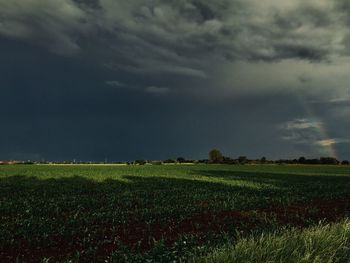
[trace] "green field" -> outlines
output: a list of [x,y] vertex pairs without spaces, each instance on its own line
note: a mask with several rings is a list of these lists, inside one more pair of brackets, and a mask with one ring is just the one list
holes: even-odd
[[[0,262],[176,262],[350,262],[349,224],[346,220],[350,213],[350,166],[344,166],[230,165],[163,165],[125,166],[103,165],[5,165],[0,167]],[[289,256],[293,251],[300,256]],[[313,238],[325,242],[312,242]],[[305,238],[304,246],[299,247]]]

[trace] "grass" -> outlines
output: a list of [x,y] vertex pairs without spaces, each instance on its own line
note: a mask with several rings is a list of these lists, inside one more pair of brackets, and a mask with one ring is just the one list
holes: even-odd
[[306,228],[318,225],[319,221],[336,222],[348,217],[350,190],[350,166],[301,166],[267,165],[238,166],[222,165],[163,165],[159,166],[69,165],[15,165],[11,166],[0,166],[0,262],[14,262],[16,258],[21,262],[34,262],[46,258],[52,262],[72,259],[83,262],[89,261],[138,262],[156,262],[183,261],[194,255],[203,255],[222,245],[239,242],[240,237],[273,233],[282,229]]
[[343,263],[350,262],[350,225],[349,220],[338,224],[313,227],[305,230],[290,230],[283,233],[263,235],[259,237],[242,238],[235,245],[227,245],[224,248],[216,249],[204,257],[191,258],[191,262],[220,263],[235,262],[250,263],[257,262],[272,263],[276,262],[291,263],[303,263],[312,262],[323,263],[336,262]]

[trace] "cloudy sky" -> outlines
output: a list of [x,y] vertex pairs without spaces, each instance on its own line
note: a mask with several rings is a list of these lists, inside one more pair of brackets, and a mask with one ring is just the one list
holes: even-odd
[[95,160],[165,159],[181,156],[188,158],[206,158],[209,149],[218,148],[226,155],[234,157],[245,155],[252,158],[283,158],[333,156],[342,159],[350,159],[350,3],[346,0],[130,0],[0,0],[0,91],[1,135],[0,159]]

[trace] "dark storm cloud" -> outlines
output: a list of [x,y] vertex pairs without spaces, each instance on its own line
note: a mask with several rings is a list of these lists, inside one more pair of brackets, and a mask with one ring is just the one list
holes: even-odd
[[69,55],[76,54],[80,49],[77,39],[77,32],[82,35],[88,31],[88,27],[86,25],[87,13],[68,0],[58,1],[40,1],[36,0],[22,1],[8,1],[2,0],[0,3],[0,35],[10,38],[23,40],[46,48],[53,52],[60,54]]
[[99,0],[73,0],[73,2],[77,3],[80,7],[84,9],[85,8],[97,9],[100,8]]
[[[350,59],[348,55],[350,50],[350,5],[344,0],[331,1],[327,0],[292,1],[268,0],[130,0],[126,1],[104,0],[0,0],[0,60],[1,112],[5,112],[7,126],[0,130],[1,138],[11,138],[5,147],[8,158],[21,155],[59,158],[73,158],[79,154],[86,159],[103,158],[107,155],[119,159],[174,157],[180,155],[199,157],[211,147],[220,147],[226,154],[267,155],[274,157],[295,157],[299,155],[324,153],[328,144],[336,144],[343,156],[350,156],[346,147],[348,124],[344,121],[350,114],[348,104],[344,102],[350,97],[348,91]],[[298,120],[311,121],[319,120],[329,131],[328,137],[321,136],[315,127],[304,129],[281,129]]]
[[[260,8],[259,1],[223,0],[218,1],[196,0],[166,1],[139,1],[133,0],[125,2],[106,0],[84,0],[44,1],[38,0],[22,1],[16,0],[10,1],[0,0],[0,34],[7,37],[18,38],[44,46],[56,53],[73,54],[81,50],[87,40],[98,50],[103,48],[110,55],[117,54],[114,59],[129,60],[133,67],[141,68],[151,65],[156,69],[164,67],[169,71],[182,72],[190,69],[199,71],[204,70],[197,60],[209,61],[214,57],[221,57],[236,60],[246,59],[255,60],[275,60],[289,58],[316,60],[324,59],[331,53],[336,52],[332,42],[335,36],[334,27],[342,27],[344,22],[343,11],[331,4],[327,5],[321,0],[307,4],[297,1],[291,5],[277,4],[277,1],[269,1],[265,8]],[[98,42],[95,36],[102,38]]]
[[[149,44],[148,49],[155,49],[152,57],[160,60],[170,58],[173,63],[180,62],[190,63],[183,58],[197,59],[209,61],[214,57],[229,58],[233,60],[276,60],[290,58],[313,60],[325,59],[330,54],[337,52],[333,42],[336,33],[344,27],[344,19],[340,18],[341,13],[332,5],[318,5],[319,0],[310,5],[299,2],[288,8],[282,4],[279,8],[268,8],[274,5],[268,6],[259,11],[257,1],[170,1],[161,1],[149,2],[145,1],[145,5],[140,5],[138,1],[133,2],[137,4],[121,5],[115,5],[106,12],[111,14],[105,21],[104,28],[109,28],[109,22],[116,22],[123,32],[139,37],[133,44]],[[118,12],[114,13],[116,8],[124,9],[127,15],[118,17]],[[110,7],[108,1],[102,1],[102,6]],[[162,56],[157,52],[159,48],[163,49]],[[114,34],[119,35],[121,31],[115,30]]]

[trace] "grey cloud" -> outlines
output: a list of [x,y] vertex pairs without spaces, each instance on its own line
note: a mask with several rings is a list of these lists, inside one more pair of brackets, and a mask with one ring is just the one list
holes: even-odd
[[298,75],[298,80],[302,83],[307,83],[311,81],[312,81],[312,79],[304,73],[305,74],[301,74],[299,77]]
[[290,141],[296,144],[314,144],[319,141],[323,140],[322,136],[319,131],[322,125],[321,121],[304,118],[305,119],[296,119],[285,123],[281,125],[281,129],[284,134],[281,138],[284,140]]
[[345,144],[343,143],[347,144],[350,143],[350,140],[349,139],[339,138],[335,138],[333,139],[327,139],[321,140],[316,142],[316,144],[320,146],[327,147],[337,144]]
[[[114,63],[127,59],[141,69],[153,65],[154,71],[168,65],[166,68],[189,68],[194,72],[202,72],[208,69],[198,61],[210,63],[211,59],[218,57],[234,60],[274,60],[290,58],[315,61],[320,61],[338,50],[334,39],[338,33],[342,37],[344,26],[341,11],[332,5],[321,4],[326,0],[313,1],[314,5],[297,1],[293,4],[285,5],[272,1],[272,8],[259,9],[259,2],[254,0],[248,1],[237,0],[233,1],[223,0],[217,1],[195,0],[167,1],[162,0],[152,1],[140,1],[84,0],[44,1],[36,0],[24,1],[16,0],[10,1],[0,0],[0,34],[37,43],[57,53],[75,53],[82,48],[84,41],[93,42],[97,49],[106,49]],[[99,45],[107,42],[93,39],[94,34],[99,34],[99,38],[108,38],[109,47]]]
[[73,2],[77,3],[80,7],[84,9],[88,8],[93,9],[99,9],[101,7],[100,4],[99,0],[73,0]]
[[119,81],[115,80],[109,80],[111,81],[106,81],[105,84],[113,87],[119,87],[117,88],[124,87],[125,87],[125,84]]
[[[198,0],[153,0],[133,0],[125,1],[103,0],[76,0],[52,1],[31,0],[25,2],[18,0],[9,1],[0,0],[0,35],[19,39],[43,46],[54,52],[62,54],[74,54],[80,52],[98,65],[107,65],[109,69],[138,77],[145,75],[152,80],[160,76],[175,75],[182,84],[189,78],[195,78],[201,81],[187,90],[199,88],[204,92],[221,94],[242,92],[246,90],[303,89],[302,93],[311,93],[330,86],[338,93],[344,88],[334,86],[331,80],[337,78],[346,83],[345,73],[341,70],[336,72],[337,64],[341,63],[343,68],[349,66],[350,62],[338,62],[340,56],[346,57],[348,46],[345,42],[348,37],[347,16],[337,3],[328,0],[292,1],[283,1],[271,0],[264,3],[257,0],[220,0],[216,1]],[[339,71],[345,74],[339,79]],[[270,69],[267,74],[265,68]],[[333,71],[327,70],[333,67]],[[147,83],[144,88],[151,84]]]
[[162,95],[166,94],[170,92],[170,89],[165,87],[161,87],[152,86],[145,88],[145,92],[152,94],[158,95]]
[[294,45],[282,45],[280,46],[276,46],[275,49],[278,54],[279,58],[299,58],[304,60],[319,61],[323,59],[328,55],[328,51],[327,51],[320,49],[311,47]]
[[329,107],[332,106],[333,106],[333,110],[335,105],[336,107],[335,109],[340,108],[338,107],[342,108],[350,106],[350,98],[348,97],[333,97],[335,98],[330,98],[323,100],[315,100],[311,101],[311,103],[320,105]]
[[149,86],[145,88],[138,86],[139,87],[135,86],[127,85],[119,81],[115,80],[110,80],[112,81],[106,81],[105,84],[111,87],[119,89],[126,89],[140,92],[144,92],[149,94],[158,95],[164,95],[170,93],[171,91],[172,90],[167,87],[151,86]]
[[59,54],[68,55],[76,54],[80,49],[78,42],[79,35],[88,32],[88,27],[86,22],[87,18],[86,13],[69,0],[56,1],[52,0],[43,1],[39,0],[17,1],[19,0],[12,1],[0,0],[0,35],[11,38],[27,41],[34,44],[45,47],[51,51]]
[[311,129],[315,129],[319,128],[322,124],[320,121],[308,119],[304,118],[305,119],[296,119],[292,121],[290,121],[284,124],[282,127],[283,128],[287,130],[300,130]]

